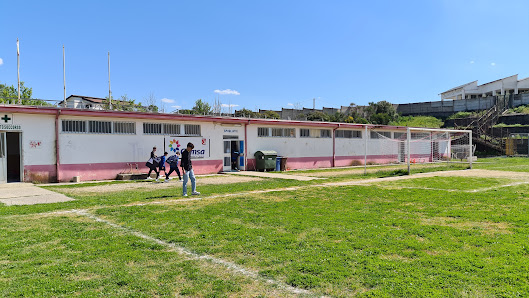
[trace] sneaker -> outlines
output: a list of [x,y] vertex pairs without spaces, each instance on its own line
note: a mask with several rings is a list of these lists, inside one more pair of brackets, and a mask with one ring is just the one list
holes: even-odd
[[169,177],[164,180],[168,181],[172,178]]
[[160,182],[160,180],[158,179],[154,180],[157,182]]
[[167,178],[166,177],[165,182],[169,182],[170,180],[171,179]]
[[187,194],[183,194],[184,198],[185,197],[189,196]]
[[184,180],[180,178],[179,179],[180,182]]
[[194,191],[196,192],[192,192],[192,195],[200,195],[200,192]]
[[153,178],[149,176],[145,179],[150,180],[154,179]]

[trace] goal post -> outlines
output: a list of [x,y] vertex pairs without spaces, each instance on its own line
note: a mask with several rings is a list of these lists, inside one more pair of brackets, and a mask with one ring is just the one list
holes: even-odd
[[400,164],[402,170],[410,174],[415,170],[422,171],[426,168],[431,167],[441,166],[457,168],[471,168],[473,155],[472,131],[468,130],[437,129],[431,128],[398,127],[365,126],[365,151],[364,163],[367,165],[390,165],[397,168]]

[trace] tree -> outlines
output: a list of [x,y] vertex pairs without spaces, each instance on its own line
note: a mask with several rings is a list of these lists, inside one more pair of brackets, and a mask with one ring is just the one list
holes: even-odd
[[309,121],[330,121],[331,117],[329,115],[319,111],[314,111],[312,112],[311,112],[306,115],[306,119]]
[[212,111],[212,109],[210,105],[202,100],[203,99],[199,99],[195,102],[195,106],[192,108],[193,114],[204,115],[210,115]]
[[240,117],[249,118],[247,117],[254,118],[259,118],[260,114],[252,111],[248,109],[244,108],[240,110],[236,110],[234,114],[235,117]]
[[270,119],[279,119],[280,117],[280,116],[277,112],[269,110],[268,110],[263,113],[263,115],[264,117]]
[[[0,83],[0,103],[7,104],[18,104],[18,95],[17,88],[12,85],[10,86]],[[22,105],[31,105],[48,106],[52,106],[45,101],[36,99],[32,99],[32,88],[25,86],[23,81],[20,84],[21,95],[20,96]]]
[[380,101],[376,103],[370,101],[369,104],[365,109],[367,120],[374,124],[381,124],[386,125],[390,122],[396,120],[398,117],[395,107],[390,103],[386,101]]

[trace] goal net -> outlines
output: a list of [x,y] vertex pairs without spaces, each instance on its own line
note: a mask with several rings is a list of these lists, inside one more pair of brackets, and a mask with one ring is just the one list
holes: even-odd
[[472,144],[472,131],[417,128],[404,128],[391,130],[374,127],[366,127],[367,138],[365,138],[365,165],[391,165],[397,168],[402,168],[410,172],[414,170],[423,170],[428,167],[445,166],[450,165],[454,167],[469,168],[472,166],[472,160],[474,148]]

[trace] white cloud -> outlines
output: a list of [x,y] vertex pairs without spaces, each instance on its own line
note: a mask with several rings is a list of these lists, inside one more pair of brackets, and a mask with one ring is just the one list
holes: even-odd
[[171,108],[177,109],[181,109],[182,107],[183,106],[175,105],[170,107],[173,107]]
[[3,60],[4,59],[0,58],[0,65],[3,65]]
[[471,59],[470,64],[474,64],[475,62],[476,61],[472,60]]
[[489,65],[493,66],[496,66],[496,63],[493,62]]
[[294,106],[294,104],[292,103],[287,103],[287,106]]
[[174,103],[175,101],[176,100],[165,98],[163,98],[162,97],[161,102],[166,103]]
[[235,90],[227,89],[221,90],[217,89],[213,91],[215,92],[214,93],[220,94],[223,95],[240,95],[240,93],[239,92]]
[[230,105],[226,104],[221,104],[221,107],[226,108],[234,107],[238,107],[240,105],[234,104],[228,104]]

